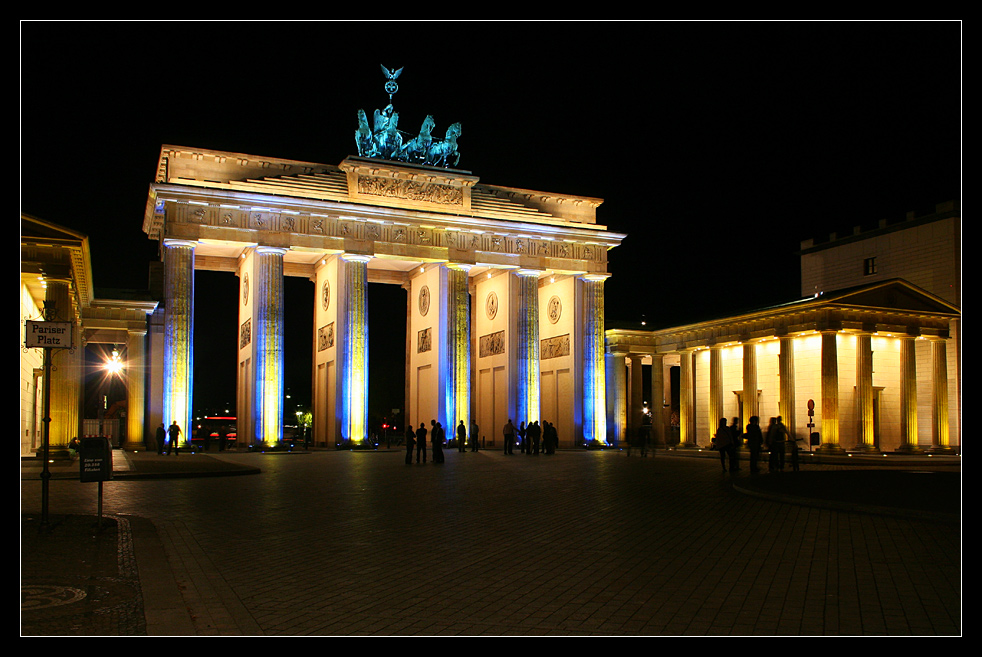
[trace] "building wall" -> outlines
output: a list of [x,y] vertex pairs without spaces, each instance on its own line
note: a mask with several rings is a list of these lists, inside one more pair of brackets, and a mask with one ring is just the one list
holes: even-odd
[[[35,379],[35,370],[41,370],[43,366],[43,349],[24,349],[22,346],[20,364],[20,395],[21,413],[20,452],[22,456],[31,456],[41,447],[42,417],[43,413],[41,389],[43,385],[43,379],[39,378]],[[38,301],[33,298],[26,286],[22,282],[20,292],[20,314],[21,318],[20,337],[20,344],[24,346],[26,338],[26,320],[40,318],[41,312]]]

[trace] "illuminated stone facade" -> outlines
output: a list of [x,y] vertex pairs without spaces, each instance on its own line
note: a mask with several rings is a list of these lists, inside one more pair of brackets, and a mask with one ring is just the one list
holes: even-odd
[[[603,349],[603,281],[607,276],[607,252],[625,238],[596,223],[597,199],[486,185],[469,172],[351,157],[337,166],[166,146],[161,149],[157,179],[151,187],[144,224],[147,235],[166,244],[190,244],[193,258],[167,264],[172,251],[164,248],[165,270],[188,268],[226,271],[239,276],[242,299],[239,315],[238,433],[254,443],[273,444],[282,439],[282,407],[268,398],[283,395],[282,352],[274,342],[280,318],[275,312],[284,276],[300,276],[313,282],[313,439],[316,444],[357,446],[369,437],[367,398],[368,335],[367,284],[397,284],[407,291],[406,379],[405,422],[442,422],[450,438],[457,423],[476,424],[485,443],[500,441],[503,424],[546,420],[556,425],[562,447],[606,438],[605,375]],[[194,303],[192,291],[187,298],[169,300],[177,316]],[[152,421],[166,414],[155,397],[150,404]],[[184,346],[170,337],[170,360]],[[167,324],[167,335],[180,334],[177,320]],[[174,381],[175,390],[190,389],[190,381]]]
[[[953,343],[951,327],[960,314],[957,307],[899,278],[821,295],[751,313],[656,331],[607,330],[608,365],[616,374],[610,377],[609,399],[612,407],[621,411],[613,417],[610,432],[620,440],[636,436],[644,423],[641,395],[643,365],[651,365],[652,431],[655,444],[707,448],[719,419],[739,418],[741,427],[755,414],[765,427],[770,417],[781,416],[792,435],[809,442],[812,432],[819,435],[818,451],[889,452],[953,451],[960,448],[960,405],[949,403],[949,391],[959,379],[958,364],[947,358],[947,346]],[[672,368],[678,368],[677,386],[670,385]]]
[[[145,381],[148,334],[148,318],[157,308],[157,302],[129,294],[110,297],[96,295],[93,283],[88,236],[36,217],[21,215],[21,272],[20,301],[22,346],[26,320],[71,322],[73,332],[72,349],[51,349],[49,445],[52,458],[67,456],[69,440],[84,435],[83,400],[87,383],[84,352],[87,345],[114,345],[121,355],[127,396],[126,413],[117,435],[111,437],[113,444],[142,450],[145,438],[151,429],[144,411],[147,394]],[[41,453],[44,429],[44,349],[21,349],[21,456]],[[46,303],[51,305],[55,315],[45,319],[43,312]]]

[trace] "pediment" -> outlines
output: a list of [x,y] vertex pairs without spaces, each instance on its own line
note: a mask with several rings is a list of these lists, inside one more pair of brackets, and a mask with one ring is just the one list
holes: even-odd
[[956,314],[960,312],[957,307],[902,279],[892,279],[887,281],[859,287],[835,291],[822,296],[821,301],[827,304],[843,305],[883,310],[951,314]]

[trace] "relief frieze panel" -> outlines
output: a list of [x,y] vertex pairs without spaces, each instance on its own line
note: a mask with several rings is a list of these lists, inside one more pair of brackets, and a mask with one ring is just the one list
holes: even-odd
[[540,340],[540,360],[545,360],[570,355],[570,338],[568,334]]
[[332,322],[318,329],[317,338],[317,351],[323,351],[334,346],[335,335],[334,330],[334,322]]
[[486,357],[505,353],[505,347],[504,330],[479,337],[479,357]]
[[363,176],[358,176],[358,193],[366,195],[445,205],[463,205],[464,199],[463,191],[456,187],[435,183],[423,183],[419,181]]

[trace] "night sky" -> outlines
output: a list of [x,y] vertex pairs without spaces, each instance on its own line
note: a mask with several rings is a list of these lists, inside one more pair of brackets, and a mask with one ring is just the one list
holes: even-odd
[[[462,122],[459,166],[485,183],[603,198],[597,221],[628,238],[609,254],[606,312],[608,326],[667,327],[795,299],[800,293],[797,251],[801,240],[933,210],[934,203],[961,198],[961,24],[957,22],[197,22],[23,22],[21,26],[21,211],[90,235],[96,288],[147,288],[148,265],[158,250],[142,231],[142,216],[162,143],[333,164],[354,153],[355,111],[371,112],[388,104],[380,65],[404,69],[393,101],[403,130],[415,134],[427,113],[434,116],[440,136],[452,122]],[[287,280],[287,304],[302,307],[288,334],[289,387],[308,397],[312,283]],[[221,348],[197,349],[195,395],[234,396],[234,315]],[[196,280],[196,325],[234,313],[237,278],[205,273]],[[370,303],[373,338],[385,331],[401,336],[406,294],[398,287],[374,285]],[[396,402],[383,394],[375,406],[401,405],[402,352],[379,357],[385,346],[373,347],[373,380],[392,370]],[[215,383],[203,370],[232,370]]]

